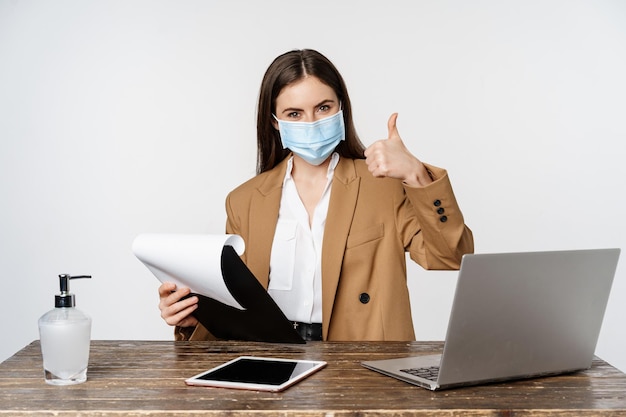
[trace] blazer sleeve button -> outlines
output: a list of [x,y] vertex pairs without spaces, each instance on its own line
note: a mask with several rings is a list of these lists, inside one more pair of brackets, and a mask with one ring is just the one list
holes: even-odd
[[441,215],[442,214],[446,211],[445,210],[443,207],[440,207],[437,209],[437,213]]
[[434,201],[433,204],[436,208],[437,207],[441,206],[441,201],[438,199]]
[[441,215],[440,220],[442,223],[447,221],[447,216],[443,215],[445,216],[442,216]]
[[370,300],[370,298],[369,294],[365,293],[361,293],[359,297],[359,301],[363,304],[367,304]]

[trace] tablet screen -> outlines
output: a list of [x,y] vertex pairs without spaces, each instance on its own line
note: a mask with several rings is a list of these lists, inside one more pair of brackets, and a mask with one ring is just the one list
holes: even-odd
[[186,383],[190,385],[200,385],[235,388],[276,391],[280,391],[323,367],[327,363],[320,361],[298,360],[291,360],[274,358],[248,357],[244,356],[235,359],[222,365],[188,379]]

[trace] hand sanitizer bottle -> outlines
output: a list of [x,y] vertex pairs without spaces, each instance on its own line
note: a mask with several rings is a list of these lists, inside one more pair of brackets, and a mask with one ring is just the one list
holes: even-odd
[[45,380],[48,384],[57,385],[69,385],[81,383],[86,381],[90,344],[91,318],[75,308],[75,299],[74,294],[69,293],[69,283],[71,279],[84,278],[92,278],[88,276],[72,276],[64,274],[59,275],[61,293],[55,296],[55,308],[42,316],[38,322]]

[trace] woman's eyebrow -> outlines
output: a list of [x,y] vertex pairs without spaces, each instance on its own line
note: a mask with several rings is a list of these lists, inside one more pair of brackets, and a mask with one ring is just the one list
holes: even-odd
[[335,100],[330,99],[326,99],[324,100],[315,106],[315,107],[319,107],[323,105],[331,103],[335,103]]
[[303,110],[303,109],[292,107],[290,107],[283,110],[282,113],[288,113],[296,111],[298,112],[302,112]]

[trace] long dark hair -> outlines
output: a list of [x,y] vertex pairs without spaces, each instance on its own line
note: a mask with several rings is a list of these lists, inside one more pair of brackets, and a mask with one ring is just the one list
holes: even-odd
[[274,127],[272,114],[275,113],[276,98],[285,86],[302,79],[307,75],[314,76],[333,89],[342,105],[346,136],[345,140],[340,142],[336,149],[341,157],[356,159],[363,159],[365,148],[358,137],[352,118],[351,104],[345,83],[337,69],[325,56],[314,50],[306,49],[290,51],[277,57],[268,68],[263,78],[259,94],[257,120],[257,175],[273,168],[286,158],[290,151],[282,147],[279,132]]

